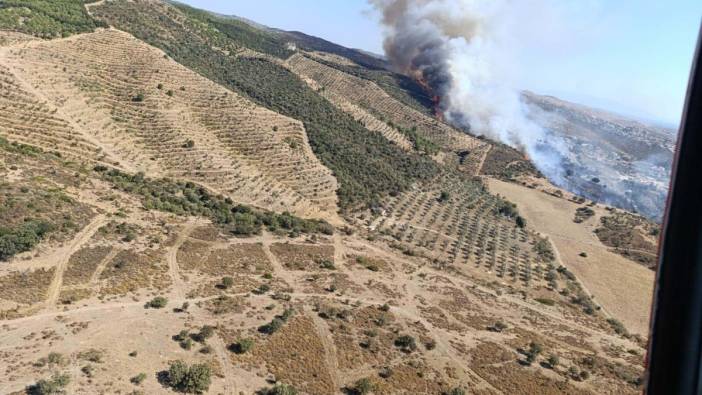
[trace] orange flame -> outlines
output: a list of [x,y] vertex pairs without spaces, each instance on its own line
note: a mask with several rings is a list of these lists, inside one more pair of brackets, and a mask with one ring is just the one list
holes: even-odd
[[441,102],[441,97],[435,93],[431,87],[424,78],[421,72],[417,70],[413,70],[408,73],[431,97],[434,112],[437,119],[444,122],[444,114],[440,106]]

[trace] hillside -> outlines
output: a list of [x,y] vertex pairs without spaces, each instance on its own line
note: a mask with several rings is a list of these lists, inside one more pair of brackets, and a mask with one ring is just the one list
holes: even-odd
[[563,188],[577,192],[587,198],[604,202],[631,211],[638,212],[656,221],[662,218],[672,164],[675,142],[675,131],[634,121],[618,115],[561,100],[550,96],[540,96],[526,91],[523,96],[530,105],[535,121],[544,127],[554,138],[563,142],[569,154],[564,160],[564,173],[556,178]]
[[648,254],[655,226],[639,216],[586,201],[551,185],[518,150],[459,131],[436,117],[424,92],[410,79],[387,70],[380,59],[301,33],[280,31],[181,5],[153,0],[36,2],[0,0],[0,281],[0,393],[160,393],[285,394],[373,393],[377,394],[546,393],[635,393],[641,391],[652,268]]

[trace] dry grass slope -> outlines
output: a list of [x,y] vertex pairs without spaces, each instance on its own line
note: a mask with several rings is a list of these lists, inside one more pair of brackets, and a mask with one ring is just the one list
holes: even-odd
[[[331,215],[336,209],[336,181],[329,171],[316,159],[308,145],[306,133],[301,123],[258,106],[221,87],[166,58],[161,52],[124,33],[112,29],[49,42],[34,42],[5,49],[3,61],[14,73],[27,81],[66,117],[107,152],[111,152],[127,169],[139,169],[149,174],[166,175],[195,180],[239,201],[277,210],[287,210],[310,216]],[[68,152],[71,145],[78,145],[84,151],[100,151],[65,133],[54,132],[54,142]],[[8,91],[19,95],[21,91],[9,82]],[[31,142],[40,139],[31,135],[22,141]],[[13,129],[5,133],[10,137],[20,134]],[[8,102],[22,102],[12,96]],[[35,111],[31,114],[43,114],[40,107]],[[23,114],[13,109],[9,114]],[[56,130],[53,126],[39,130]]]

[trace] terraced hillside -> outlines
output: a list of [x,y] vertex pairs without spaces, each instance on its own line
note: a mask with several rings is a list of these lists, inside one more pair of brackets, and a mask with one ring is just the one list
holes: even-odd
[[447,177],[435,180],[428,185],[388,200],[378,216],[369,224],[370,228],[388,236],[415,253],[425,254],[436,264],[442,266],[452,265],[471,269],[482,268],[504,278],[528,287],[543,279],[547,264],[553,264],[554,259],[541,259],[533,247],[539,239],[525,228],[515,225],[516,212],[504,210],[510,204],[487,192],[480,182],[455,180]]
[[[526,283],[507,274],[501,281],[472,267],[478,259],[452,265],[417,254],[397,252],[398,246],[384,240],[384,232],[338,233],[319,232],[295,219],[305,234],[287,228],[282,218],[261,223],[234,237],[208,207],[232,207],[237,225],[248,211],[224,200],[214,206],[195,186],[131,175],[97,166],[91,170],[52,154],[7,143],[0,147],[0,176],[7,180],[2,190],[13,199],[49,184],[86,209],[76,227],[59,230],[31,251],[20,253],[0,266],[1,357],[0,393],[31,393],[38,388],[59,388],[69,393],[121,392],[172,393],[172,389],[232,394],[291,388],[305,394],[336,394],[370,387],[378,394],[442,393],[462,389],[479,393],[590,393],[606,387],[617,393],[635,393],[641,378],[643,343],[607,321],[603,315],[586,312],[557,289],[578,290],[570,272],[548,266],[545,276]],[[498,219],[497,232],[508,229],[507,243],[519,248],[532,236]],[[454,217],[460,201],[450,197],[444,206],[428,206],[428,218]],[[175,372],[180,363],[198,367],[191,387],[181,387]],[[492,206],[496,199],[470,183],[477,208]],[[391,203],[397,212],[408,205],[404,196]],[[181,187],[184,197],[156,192]],[[492,220],[475,212],[479,229]],[[162,204],[148,205],[145,200],[158,196]],[[442,227],[414,220],[408,222],[438,229]],[[414,192],[408,199],[424,199]],[[488,267],[489,255],[480,266]]]
[[[407,106],[392,97],[372,82],[343,72],[318,62],[303,54],[298,53],[290,57],[286,63],[297,74],[309,81],[314,81],[314,88],[333,103],[351,113],[360,121],[379,131],[392,141],[402,141],[398,136],[398,128],[408,134],[417,148],[417,139],[425,139],[445,150],[453,153],[468,152],[468,160],[463,164],[468,168],[468,172],[474,174],[478,172],[490,146],[464,133],[460,133],[447,125]],[[375,125],[387,125],[386,129]]]
[[0,373],[0,393],[20,393],[403,394],[543,394],[638,393],[643,380],[647,311],[653,272],[649,269],[656,228],[636,217],[570,195],[550,185],[518,150],[461,132],[433,116],[425,96],[417,95],[416,84],[384,68],[380,60],[302,34],[258,28],[238,20],[159,0],[110,0],[91,3],[26,0],[36,17],[69,5],[72,13],[48,35],[34,24],[18,29],[21,19],[4,19],[0,0],[0,25],[15,31],[0,31]]
[[[439,171],[432,160],[416,154],[410,155],[377,133],[369,130],[315,92],[294,74],[280,64],[279,51],[270,49],[263,55],[257,50],[246,47],[247,40],[240,39],[244,33],[234,24],[221,29],[221,22],[215,23],[202,19],[200,13],[192,13],[190,8],[178,8],[159,2],[139,0],[132,2],[105,2],[90,7],[91,13],[108,24],[125,31],[163,50],[176,61],[231,90],[246,96],[260,105],[300,121],[304,124],[313,151],[323,164],[333,171],[339,183],[339,205],[345,210],[367,206],[390,193],[408,189],[414,182],[429,179]],[[278,44],[284,48],[285,42]]]
[[[42,128],[40,122],[58,122],[50,119],[31,123],[42,132],[51,133],[44,148],[56,145],[59,150],[80,156],[84,153],[94,155],[101,149],[126,169],[143,171],[148,174],[174,176],[197,181],[239,200],[261,206],[311,215],[336,212],[336,180],[311,152],[303,124],[262,108],[226,90],[170,60],[157,50],[144,44],[125,33],[112,29],[48,42],[37,41],[3,48],[3,63],[10,80],[21,81],[54,109],[43,110],[67,118],[65,129]],[[30,133],[19,126],[9,131],[14,136]],[[22,118],[21,111],[9,111],[7,115]],[[23,95],[22,89],[6,91],[11,95]],[[9,97],[8,101],[26,107],[20,100]],[[87,136],[93,144],[83,143],[80,136]],[[32,116],[43,114],[37,110]]]
[[57,109],[49,103],[33,93],[32,87],[20,80],[5,65],[0,65],[0,120],[1,118],[0,129],[4,136],[20,143],[25,142],[53,151],[72,158],[94,160],[108,160],[97,145],[89,141],[68,121],[57,114]]

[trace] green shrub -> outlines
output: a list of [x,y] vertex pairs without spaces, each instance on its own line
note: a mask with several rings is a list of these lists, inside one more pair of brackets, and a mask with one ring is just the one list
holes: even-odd
[[3,0],[0,4],[0,29],[14,30],[44,38],[65,37],[77,33],[93,31],[96,27],[105,27],[104,23],[93,20],[83,6],[82,1],[70,0]]
[[278,331],[283,326],[285,322],[281,319],[276,317],[269,323],[260,327],[259,329],[262,333],[271,334],[272,334]]
[[181,330],[178,335],[173,336],[173,340],[178,341],[183,341],[189,338],[189,331],[184,329],[185,330]]
[[183,361],[179,360],[171,363],[167,374],[168,380],[168,384],[175,390],[187,393],[203,393],[207,391],[211,383],[211,371],[209,366],[204,364],[196,364],[189,366]]
[[87,360],[91,362],[98,363],[103,363],[104,352],[96,349],[89,349],[89,350],[81,352],[78,354],[78,358],[81,359]]
[[203,343],[209,338],[213,336],[215,332],[215,328],[213,326],[205,325],[200,330],[200,331],[192,336],[194,340]]
[[629,336],[629,332],[628,331],[622,323],[618,320],[614,318],[608,318],[607,321],[615,332],[616,333],[625,337]]
[[141,196],[145,209],[154,209],[181,215],[205,216],[209,218],[216,224],[234,234],[241,235],[259,234],[263,226],[273,225],[295,233],[327,233],[334,230],[326,221],[314,219],[302,219],[287,212],[280,214],[253,208],[245,205],[236,204],[229,199],[220,195],[213,195],[203,187],[191,182],[175,182],[168,179],[149,179],[142,173],[128,174],[115,169],[108,169],[103,166],[95,166],[94,170],[99,173],[102,179],[109,182],[119,190]]
[[547,238],[538,238],[538,240],[534,245],[533,249],[539,257],[543,262],[551,262],[555,260],[555,256],[550,242]]
[[336,268],[334,264],[331,260],[325,259],[320,262],[320,268],[330,270],[335,270]]
[[253,339],[247,338],[242,338],[244,339],[239,339],[237,342],[230,345],[229,349],[234,352],[238,354],[243,354],[247,352],[253,347],[255,343]]
[[291,318],[295,311],[291,309],[286,309],[281,315],[274,317],[271,322],[260,327],[259,326],[259,331],[266,334],[272,334],[276,332],[283,327],[284,324]]
[[146,307],[149,308],[163,308],[167,305],[168,301],[166,297],[158,296],[147,302]]
[[526,359],[526,364],[530,365],[535,361],[537,357],[542,351],[542,347],[539,343],[531,342],[529,346],[529,349],[525,351]]
[[242,21],[237,20],[233,18],[222,18],[206,11],[201,10],[179,3],[173,4],[194,20],[214,28],[229,39],[239,45],[283,59],[288,57],[294,52],[287,48],[286,43],[274,35],[262,30],[251,26]]
[[42,220],[29,219],[17,227],[13,228],[7,228],[0,225],[0,261],[7,260],[16,254],[29,251],[44,238],[47,234],[55,229],[54,225]]
[[505,217],[513,218],[519,215],[515,204],[504,199],[500,199],[495,207],[495,212],[500,215],[507,216]]
[[271,289],[270,285],[266,284],[261,284],[258,288],[252,291],[254,293],[260,295],[264,294],[270,291]]
[[35,384],[27,388],[27,393],[34,395],[43,395],[64,394],[64,388],[69,384],[70,380],[70,376],[67,374],[60,374],[56,373],[49,379],[41,379]]
[[61,365],[63,364],[65,360],[62,354],[57,352],[50,352],[48,355],[47,359],[49,364],[56,365]]
[[131,382],[136,385],[140,385],[147,377],[146,373],[144,373],[142,372],[135,376],[130,379],[130,383]]
[[507,325],[502,321],[497,321],[495,324],[488,328],[490,330],[494,332],[501,332],[507,329]]
[[549,306],[553,306],[555,305],[555,301],[551,299],[547,298],[536,298],[535,300],[540,303]]
[[395,345],[405,352],[410,352],[415,351],[417,347],[415,339],[411,336],[407,335],[402,335],[395,340]]
[[234,284],[234,279],[231,277],[227,276],[222,278],[222,283],[221,281],[222,286],[224,289],[228,289],[232,287]]
[[285,384],[278,384],[273,387],[259,391],[258,394],[263,395],[297,395],[298,392],[293,386]]
[[184,349],[187,350],[191,350],[193,346],[193,342],[191,338],[188,338],[180,342],[180,346]]
[[361,395],[366,395],[374,390],[374,386],[371,381],[367,378],[362,378],[356,381],[351,389],[354,394]]

